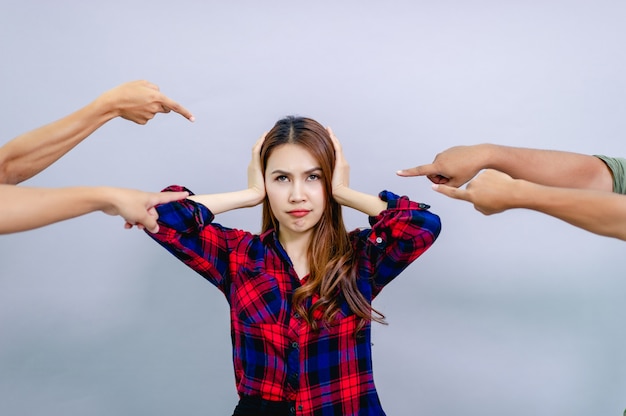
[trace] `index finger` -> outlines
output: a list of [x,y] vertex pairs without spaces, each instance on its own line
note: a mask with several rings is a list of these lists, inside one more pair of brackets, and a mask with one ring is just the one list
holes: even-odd
[[417,166],[412,168],[404,169],[397,171],[397,175],[406,177],[415,176],[434,176],[439,174],[435,168],[434,164],[427,164],[425,165]]
[[180,114],[192,122],[195,121],[195,118],[191,112],[177,102],[171,99],[164,95],[162,95],[162,104],[163,106],[172,110]]

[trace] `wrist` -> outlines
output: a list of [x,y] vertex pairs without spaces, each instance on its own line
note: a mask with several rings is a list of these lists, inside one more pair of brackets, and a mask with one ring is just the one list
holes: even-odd
[[333,199],[339,204],[359,211],[371,216],[377,216],[381,212],[387,208],[387,203],[375,195],[366,194],[347,187],[342,187],[335,190],[338,192],[333,192]]
[[253,207],[260,204],[264,201],[265,197],[265,193],[258,190],[254,188],[248,188],[248,189],[244,191],[246,203],[247,208],[248,207]]
[[484,143],[482,144],[476,145],[477,150],[478,150],[477,154],[480,155],[478,160],[480,169],[494,169],[498,170],[496,166],[500,165],[501,155],[502,146],[494,144],[488,143]]
[[536,188],[540,185],[521,179],[513,179],[510,198],[508,198],[508,208],[523,208],[530,209],[534,208],[540,190]]
[[119,208],[118,192],[117,194],[114,187],[100,186],[98,187],[93,187],[85,188],[88,200],[92,210],[98,210],[111,215],[117,215]]
[[96,116],[106,121],[110,120],[116,117],[120,116],[121,112],[118,106],[116,101],[109,92],[105,92],[98,97],[88,106],[93,112]]
[[341,205],[348,206],[348,202],[350,198],[350,194],[351,192],[350,188],[349,188],[345,186],[341,186],[339,187],[333,188],[332,192],[332,196],[335,201]]

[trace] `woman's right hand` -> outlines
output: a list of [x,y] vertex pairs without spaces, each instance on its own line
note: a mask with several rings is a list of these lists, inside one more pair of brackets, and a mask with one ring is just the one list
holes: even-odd
[[265,132],[257,141],[254,145],[252,151],[252,157],[248,167],[248,189],[255,192],[258,196],[258,203],[260,203],[264,200],[266,192],[265,191],[264,175],[261,169],[260,151],[265,139],[267,132]]

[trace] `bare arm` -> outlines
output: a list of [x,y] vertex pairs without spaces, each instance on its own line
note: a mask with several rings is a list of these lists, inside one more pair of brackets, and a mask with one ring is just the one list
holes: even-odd
[[524,180],[517,180],[501,172],[493,170],[486,170],[469,183],[466,189],[459,189],[444,185],[434,185],[435,190],[453,198],[467,201],[473,204],[476,209],[486,215],[490,215],[514,208],[522,208],[531,209],[560,219],[578,227],[596,234],[626,240],[626,196],[602,191],[553,187],[541,185]]
[[457,187],[461,186],[469,181],[483,169],[495,169],[505,173],[514,178],[527,180],[542,185],[558,187],[612,191],[613,185],[612,175],[605,163],[593,156],[569,152],[504,146],[492,144],[481,144],[470,146],[459,146],[448,149],[437,155],[432,163],[398,171],[399,176],[427,176],[432,182]]
[[64,155],[106,122],[118,116],[140,124],[145,124],[159,112],[166,113],[174,111],[193,121],[193,116],[188,110],[159,92],[158,86],[145,81],[133,81],[116,87],[102,94],[90,104],[59,120],[18,136],[0,148],[0,184],[17,184],[39,173]]
[[333,190],[333,198],[340,204],[360,211],[370,216],[377,216],[381,212],[387,208],[387,203],[383,201],[377,196],[363,193],[349,188],[349,166],[344,156],[340,143],[330,128],[328,128],[329,133],[333,142],[336,156],[335,167],[332,180]]
[[10,185],[0,185],[0,234],[19,232],[37,228],[97,211],[101,211],[110,215],[118,215],[124,218],[129,228],[136,224],[139,228],[145,228],[152,232],[158,232],[156,220],[158,216],[154,207],[161,204],[185,198],[189,194],[185,192],[176,192],[152,193],[129,189],[106,187],[74,187],[50,189],[43,188],[18,187]]

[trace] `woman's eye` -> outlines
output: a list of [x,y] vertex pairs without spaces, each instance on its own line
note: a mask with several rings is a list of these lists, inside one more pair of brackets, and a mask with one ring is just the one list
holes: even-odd
[[276,181],[282,182],[287,181],[288,177],[284,175],[280,175],[275,178]]
[[317,174],[313,174],[309,175],[308,179],[311,181],[319,180],[320,178],[321,177]]

